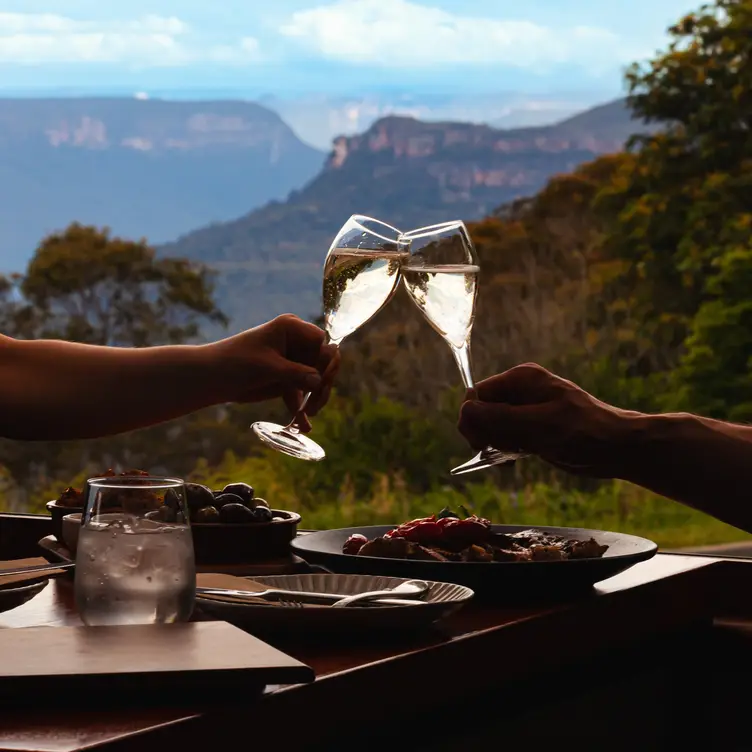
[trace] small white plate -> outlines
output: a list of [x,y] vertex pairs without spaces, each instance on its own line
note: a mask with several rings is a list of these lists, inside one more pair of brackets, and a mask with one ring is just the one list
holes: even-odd
[[[451,583],[429,582],[429,589],[420,606],[393,606],[355,607],[336,609],[329,606],[310,606],[295,608],[269,603],[245,603],[198,595],[196,601],[201,610],[213,616],[250,630],[296,632],[347,630],[377,630],[404,631],[428,627],[462,608],[475,595],[469,588]],[[338,594],[345,596],[395,587],[407,579],[380,576],[341,574],[295,574],[252,577],[253,581],[272,588]]]

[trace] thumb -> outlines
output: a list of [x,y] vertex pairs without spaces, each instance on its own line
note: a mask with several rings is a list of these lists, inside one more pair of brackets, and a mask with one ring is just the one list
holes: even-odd
[[314,367],[279,357],[274,364],[274,369],[278,380],[281,386],[298,389],[305,392],[315,392],[321,385],[322,379],[321,375]]

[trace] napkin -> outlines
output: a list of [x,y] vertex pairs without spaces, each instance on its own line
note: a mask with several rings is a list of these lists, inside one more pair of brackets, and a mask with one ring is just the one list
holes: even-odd
[[53,569],[42,572],[34,572],[22,574],[10,575],[2,575],[3,570],[12,570],[27,566],[45,565],[50,563],[47,560],[41,557],[0,561],[0,588],[17,587],[39,581],[61,573],[65,571],[61,569]]

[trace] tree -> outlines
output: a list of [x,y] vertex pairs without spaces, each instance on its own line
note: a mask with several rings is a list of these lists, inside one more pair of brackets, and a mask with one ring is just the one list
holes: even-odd
[[74,223],[62,233],[50,235],[41,242],[19,287],[27,305],[25,312],[34,323],[37,336],[58,338],[94,344],[141,347],[158,344],[181,343],[194,339],[199,331],[199,322],[227,323],[225,317],[217,308],[213,299],[210,273],[206,268],[178,258],[159,258],[144,240],[132,241],[110,236],[109,230],[83,226]]
[[633,140],[633,159],[601,197],[601,207],[615,215],[605,248],[610,257],[628,262],[632,314],[643,322],[642,337],[653,344],[640,360],[633,373],[643,377],[662,373],[671,382],[662,406],[689,409],[720,418],[747,419],[752,415],[752,305],[749,283],[752,278],[752,48],[752,2],[748,0],[720,0],[681,20],[669,30],[673,38],[668,50],[646,65],[634,65],[628,75],[631,105],[638,116],[664,125],[663,132]]

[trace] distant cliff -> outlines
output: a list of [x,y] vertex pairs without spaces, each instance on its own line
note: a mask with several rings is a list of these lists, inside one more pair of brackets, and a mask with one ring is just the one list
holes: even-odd
[[302,143],[276,113],[251,102],[179,102],[116,98],[63,99],[0,99],[0,271],[20,270],[43,235],[75,221],[111,226],[116,233],[162,242],[210,222],[230,219],[273,198],[282,198],[315,175],[323,163],[324,154]]
[[321,173],[300,191],[293,192],[285,203],[274,202],[231,222],[214,225],[189,234],[163,247],[163,251],[205,262],[217,269],[221,304],[233,320],[233,330],[252,325],[287,310],[305,316],[316,315],[320,309],[322,261],[335,232],[353,212],[371,215],[405,229],[456,218],[471,220],[485,216],[501,204],[537,191],[551,175],[568,171],[600,154],[620,150],[631,133],[640,130],[620,100],[548,127],[505,130],[464,123],[428,123],[405,117],[389,117],[378,121],[362,135],[337,138]]

